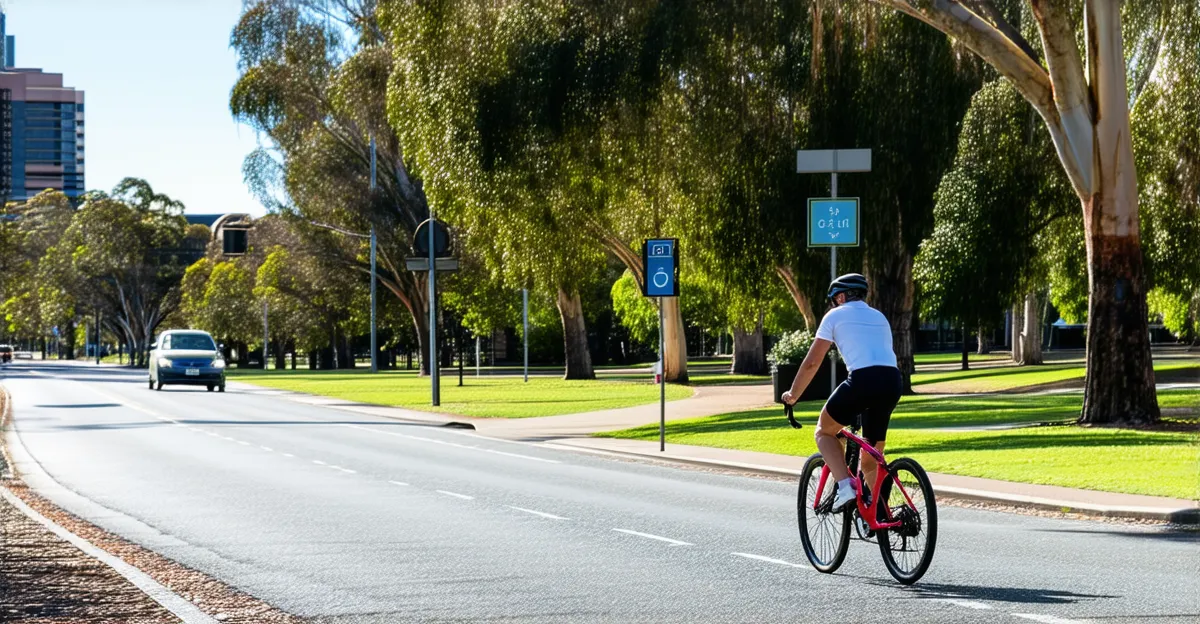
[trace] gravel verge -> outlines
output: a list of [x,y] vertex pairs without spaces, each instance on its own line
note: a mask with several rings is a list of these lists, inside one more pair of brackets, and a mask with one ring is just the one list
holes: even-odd
[[[0,622],[19,622],[26,624],[117,622],[136,624],[178,623],[179,619],[110,567],[78,549],[0,498]],[[3,431],[9,426],[5,392],[0,388],[0,485],[51,521],[150,576],[161,585],[189,601],[218,621],[239,624],[299,624],[302,620],[216,580],[115,535],[65,511],[34,492],[10,473]]]

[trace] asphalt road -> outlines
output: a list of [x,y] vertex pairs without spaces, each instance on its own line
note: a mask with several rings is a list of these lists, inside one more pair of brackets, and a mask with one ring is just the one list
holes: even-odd
[[2,371],[3,382],[12,393],[19,441],[54,481],[31,476],[32,486],[80,516],[296,614],[324,622],[469,621],[703,621],[1066,622],[1105,617],[1120,621],[1200,621],[1200,535],[1106,523],[1060,520],[944,506],[940,509],[940,535],[933,567],[917,587],[901,588],[887,574],[875,545],[856,541],[843,568],[831,577],[810,569],[800,548],[795,519],[794,484],[607,458],[298,404],[233,382],[225,395],[185,387],[148,391],[143,373],[24,361]]

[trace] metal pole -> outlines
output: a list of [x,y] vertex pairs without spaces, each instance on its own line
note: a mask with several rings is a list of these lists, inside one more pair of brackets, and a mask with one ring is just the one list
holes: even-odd
[[430,221],[428,229],[428,262],[429,276],[428,280],[429,290],[428,294],[429,302],[429,369],[431,381],[432,406],[440,406],[440,391],[439,370],[440,364],[437,343],[436,294],[435,238],[434,234],[435,224],[433,207],[430,206]]
[[663,298],[659,297],[658,303],[659,311],[660,338],[659,351],[659,374],[660,396],[660,452],[665,452],[665,340]]
[[101,352],[100,348],[101,336],[100,312],[98,307],[95,312],[95,328],[96,360],[97,365],[101,364]]
[[370,273],[371,277],[370,288],[371,309],[370,314],[371,323],[370,334],[370,346],[371,352],[370,369],[371,373],[376,373],[378,369],[377,318],[376,251],[377,244],[375,228],[372,226],[370,233]]
[[264,333],[263,358],[263,369],[264,371],[268,370],[269,346],[269,332],[268,309],[268,302],[264,299],[263,306],[263,329]]
[[[370,341],[371,356],[370,369],[371,373],[378,372],[377,316],[376,254],[377,241],[375,228],[373,224],[370,233],[370,289],[371,309],[370,316],[371,320]],[[370,187],[372,201],[374,198],[374,192],[376,188],[376,144],[373,134],[370,139]]]
[[[838,384],[837,373],[837,354],[831,350],[829,355],[831,368],[830,385],[831,396],[836,389]],[[830,268],[831,282],[837,278],[837,247],[834,246],[830,248]],[[835,172],[831,174],[831,198],[837,198],[838,194],[838,174]]]
[[475,337],[475,376],[478,377],[480,376],[481,342],[481,338],[478,334]]
[[523,299],[523,331],[524,353],[524,381],[528,383],[528,359],[529,331],[528,308],[528,289],[522,289]]

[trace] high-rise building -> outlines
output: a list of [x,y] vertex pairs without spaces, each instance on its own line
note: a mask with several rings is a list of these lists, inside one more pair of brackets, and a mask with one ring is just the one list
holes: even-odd
[[15,67],[15,39],[7,34],[4,14],[0,11],[0,39],[4,44],[0,60],[0,201],[24,201],[46,189],[60,190],[69,197],[76,198],[84,193],[84,92],[64,86],[62,74],[48,73],[41,70]]

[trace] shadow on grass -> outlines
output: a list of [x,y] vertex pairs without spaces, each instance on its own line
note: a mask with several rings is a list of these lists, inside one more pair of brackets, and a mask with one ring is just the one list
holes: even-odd
[[1084,372],[1084,367],[1073,364],[1065,365],[1011,366],[1001,366],[969,371],[945,371],[913,374],[912,385],[916,386],[944,382],[960,381],[983,378],[1027,374],[1034,376],[1040,373],[1048,373],[1072,369],[1079,369],[1081,378]]
[[1090,430],[1083,430],[1067,426],[1053,428],[1059,431],[1047,434],[1030,434],[1011,431],[994,434],[977,433],[951,439],[934,439],[913,443],[905,443],[901,440],[894,441],[894,446],[888,449],[890,453],[931,453],[949,451],[1002,451],[1052,448],[1056,449],[1079,448],[1148,446],[1161,449],[1165,447],[1192,447],[1196,443],[1184,436],[1170,434],[1128,431],[1116,431],[1109,435],[1093,435]]

